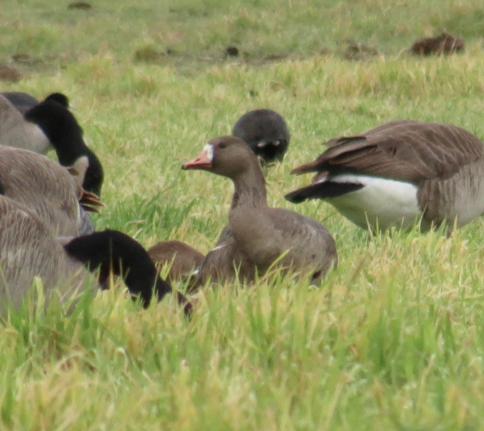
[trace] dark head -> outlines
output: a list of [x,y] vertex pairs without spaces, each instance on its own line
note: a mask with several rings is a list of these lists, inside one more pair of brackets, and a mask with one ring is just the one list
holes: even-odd
[[69,108],[69,100],[67,96],[62,93],[51,93],[51,94],[47,96],[44,100],[45,101],[54,101],[58,103],[65,108]]
[[51,143],[55,150],[61,165],[68,167],[73,166],[78,159],[83,156],[87,156],[89,160],[89,165],[86,172],[83,184],[83,188],[87,191],[100,195],[104,175],[102,166],[96,155],[88,148],[83,139],[83,131],[73,114],[64,106],[55,99],[50,99],[52,95],[28,111],[24,114],[24,118],[40,127]]
[[274,111],[267,109],[257,109],[244,114],[236,123],[233,129],[232,134],[246,142],[255,154],[259,156],[267,163],[277,160],[282,160],[287,150],[290,139],[290,134],[286,123],[283,117]]
[[[142,303],[145,308],[149,305],[154,292],[157,299],[161,301],[165,295],[171,292],[171,286],[158,276],[156,269],[146,251],[137,241],[118,231],[106,230],[73,239],[63,247],[68,255],[81,262],[92,271],[99,270],[99,282],[103,287],[107,288],[110,274],[122,277],[131,294],[140,297]],[[189,312],[191,306],[184,296],[179,295],[179,302],[184,306],[185,312]]]
[[183,165],[182,169],[186,170],[191,169],[197,169],[206,170],[216,174],[230,178],[233,180],[252,169],[260,172],[260,169],[257,158],[245,143],[244,141],[233,136],[221,136],[211,140],[205,146],[203,150],[197,158]]

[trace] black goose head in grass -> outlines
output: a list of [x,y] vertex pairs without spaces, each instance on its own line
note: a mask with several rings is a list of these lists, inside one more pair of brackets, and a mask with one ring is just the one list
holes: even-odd
[[[141,244],[122,232],[111,230],[106,230],[74,239],[64,246],[65,251],[72,257],[81,262],[92,271],[99,270],[99,282],[102,286],[107,287],[110,274],[121,276],[133,297],[139,297],[144,308],[148,307],[154,294],[157,300],[161,301],[166,294],[171,293],[172,289],[170,285],[160,277],[148,254]],[[191,313],[191,304],[183,295],[177,293],[178,301],[183,307],[186,314]]]
[[283,117],[275,111],[268,109],[256,109],[245,114],[237,121],[233,128],[232,134],[246,142],[255,154],[260,157],[267,163],[282,160],[288,148],[290,140],[290,134],[286,123]]

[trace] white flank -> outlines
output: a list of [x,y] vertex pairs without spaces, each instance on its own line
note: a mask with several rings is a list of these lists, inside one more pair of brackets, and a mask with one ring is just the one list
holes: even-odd
[[210,251],[216,251],[221,249],[225,247],[227,245],[223,244],[218,246],[217,246]]
[[366,229],[368,227],[384,229],[394,226],[400,226],[406,228],[413,226],[419,219],[421,215],[417,199],[417,187],[410,183],[374,177],[353,175],[342,175],[331,178],[331,182],[362,184],[363,188],[336,198],[327,199],[339,212],[358,226]]
[[204,150],[206,153],[207,154],[207,158],[211,161],[213,161],[214,149],[212,144],[206,144],[204,148]]

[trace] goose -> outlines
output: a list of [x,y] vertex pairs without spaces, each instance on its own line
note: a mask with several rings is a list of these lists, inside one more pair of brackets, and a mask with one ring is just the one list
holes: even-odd
[[95,194],[100,198],[104,174],[102,165],[95,153],[87,146],[83,138],[83,131],[73,114],[67,109],[55,100],[50,100],[46,99],[25,113],[24,117],[27,121],[38,125],[52,144],[54,148],[60,164],[67,167],[73,166],[81,157],[86,157],[88,161],[88,165],[84,176],[84,180],[82,186],[84,190]]
[[[4,96],[22,115],[30,109],[40,103],[38,99],[31,95],[27,93],[21,92],[2,92],[0,95]],[[48,95],[44,100],[51,100],[55,101],[60,104],[66,108],[70,107],[68,98],[65,94],[56,92]]]
[[95,153],[87,147],[83,139],[83,131],[73,114],[58,100],[61,96],[56,93],[31,108],[23,116],[4,96],[0,96],[0,145],[25,149],[44,154],[53,147],[61,165],[67,167],[73,166],[82,157],[86,157],[88,162],[87,170],[84,176],[83,188],[88,191],[100,197],[104,174],[102,165]]
[[240,117],[234,126],[232,131],[232,135],[246,142],[256,155],[262,158],[264,162],[269,163],[276,161],[281,161],[287,151],[290,140],[290,134],[286,123],[283,117],[275,111],[268,109],[257,109],[246,113]]
[[[183,169],[199,169],[230,178],[233,182],[235,188],[229,215],[229,224],[222,234],[221,241],[225,242],[216,254],[222,257],[219,261],[218,275],[220,279],[233,279],[234,270],[240,278],[250,283],[255,280],[256,274],[263,275],[275,264],[279,267],[310,275],[311,282],[318,283],[331,267],[337,264],[337,254],[334,239],[324,226],[312,219],[289,210],[269,207],[267,203],[265,181],[257,158],[244,141],[232,136],[222,136],[210,140],[198,157],[182,166]],[[230,261],[227,256],[233,257],[235,261]]]
[[28,207],[47,227],[51,231],[53,236],[75,236],[89,232],[82,228],[85,214],[80,208],[80,203],[83,209],[90,211],[96,211],[94,207],[102,205],[96,196],[83,190],[70,173],[56,162],[42,155],[26,150],[10,147],[0,146],[0,179],[2,194]]
[[292,173],[316,172],[312,185],[300,189],[286,195],[286,199],[296,204],[310,199],[323,199],[332,205],[345,217],[361,228],[380,229],[384,230],[393,227],[408,229],[418,224],[423,232],[446,223],[449,234],[456,227],[463,226],[484,213],[484,143],[474,135],[462,128],[449,124],[402,120],[389,122],[354,136],[343,137],[329,141],[326,150],[314,161],[295,168]]
[[170,282],[189,277],[201,264],[204,258],[204,255],[187,244],[177,240],[161,241],[157,243],[147,250],[148,254],[155,265],[160,271],[164,265],[171,264],[171,266],[166,278]]
[[[4,313],[7,307],[19,308],[31,287],[35,277],[40,278],[48,301],[56,291],[63,300],[79,294],[87,288],[94,292],[97,288],[97,282],[102,288],[107,288],[110,275],[121,276],[133,297],[139,297],[143,308],[148,306],[154,293],[159,302],[164,296],[172,291],[170,284],[160,278],[146,251],[140,244],[128,236],[118,231],[108,230],[81,237],[66,240],[64,245],[54,239],[50,231],[40,219],[26,207],[5,196],[0,196],[0,233],[2,240],[0,247],[0,308]],[[178,293],[178,301],[188,314],[191,309],[191,305],[184,296]],[[91,284],[87,268],[98,273],[98,280]]]
[[415,55],[419,55],[428,56],[433,54],[448,55],[458,52],[464,51],[465,45],[464,40],[445,31],[438,36],[420,39],[414,42],[414,43],[410,49],[410,52]]

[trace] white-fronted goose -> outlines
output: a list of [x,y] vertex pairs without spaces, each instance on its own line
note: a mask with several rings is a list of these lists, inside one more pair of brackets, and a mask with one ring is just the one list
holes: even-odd
[[[110,274],[121,276],[133,297],[139,297],[143,306],[148,307],[154,293],[157,300],[161,301],[166,294],[171,292],[171,286],[159,277],[147,253],[141,245],[131,238],[120,232],[108,230],[73,239],[63,246],[53,238],[48,228],[26,207],[4,196],[0,196],[0,235],[2,239],[0,247],[0,308],[3,312],[7,303],[15,308],[19,308],[31,287],[35,277],[40,277],[48,300],[55,291],[64,299],[75,296],[87,287],[97,287],[97,282],[89,283],[89,274],[85,267],[97,272],[99,285],[104,288],[109,287],[108,281]],[[188,314],[192,307],[183,295],[178,294],[178,300]]]
[[204,255],[187,244],[176,240],[159,242],[147,250],[150,257],[156,267],[160,270],[166,265],[171,265],[169,272],[166,277],[167,281],[171,282],[186,278],[192,275],[193,271],[199,268],[204,259]]
[[334,206],[341,214],[361,228],[386,229],[393,226],[409,228],[420,222],[423,232],[446,221],[450,231],[455,226],[463,226],[484,213],[484,144],[480,139],[462,128],[447,124],[410,121],[393,121],[367,131],[359,135],[335,139],[328,142],[328,148],[315,161],[293,169],[293,173],[317,172],[312,185],[295,191],[285,196],[290,202],[297,203],[310,199],[323,199]]
[[281,161],[287,151],[290,140],[290,134],[286,123],[283,117],[275,111],[268,109],[256,109],[245,114],[237,121],[233,128],[232,135],[245,141],[256,155],[260,157],[267,163],[275,161]]
[[[242,256],[242,261],[230,262],[227,269],[220,268],[219,274],[226,274],[227,278],[232,278],[235,266],[241,278],[251,282],[257,273],[262,276],[279,258],[278,266],[297,272],[308,274],[313,282],[317,282],[324,276],[331,266],[336,264],[337,256],[334,240],[326,228],[312,219],[291,211],[278,208],[272,208],[267,205],[265,182],[257,158],[244,141],[232,136],[222,136],[211,140],[205,147],[199,157],[183,165],[183,169],[201,169],[230,178],[233,182],[235,188],[229,215],[229,229],[224,232],[226,243],[233,250],[222,250],[222,255]],[[220,264],[228,262],[224,256]]]
[[64,168],[54,161],[42,155],[30,151],[10,147],[0,146],[0,181],[2,189],[2,194],[26,206],[43,221],[54,236],[76,236],[85,232],[81,232],[82,223],[79,202],[88,210],[96,210],[92,207],[100,204],[96,196],[83,190],[76,182],[75,178]]

